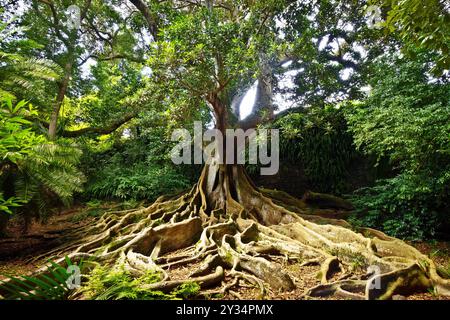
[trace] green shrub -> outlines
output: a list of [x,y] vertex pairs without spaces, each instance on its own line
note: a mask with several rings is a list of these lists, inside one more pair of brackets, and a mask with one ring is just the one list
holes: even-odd
[[357,218],[363,224],[382,229],[389,234],[402,238],[421,239],[437,236],[437,232],[449,228],[450,180],[450,83],[443,81],[430,82],[426,74],[427,56],[419,53],[415,62],[402,57],[388,56],[374,65],[373,91],[365,101],[346,106],[346,116],[357,146],[368,155],[372,155],[378,159],[387,158],[394,170],[392,176],[387,179],[379,180],[375,186],[357,191],[352,198],[358,213]]
[[[383,230],[388,234],[395,237],[412,240],[420,240],[434,238],[438,230],[442,227],[442,223],[448,218],[443,210],[436,210],[436,203],[430,203],[430,199],[436,198],[435,190],[428,189],[425,181],[418,177],[404,174],[391,179],[379,180],[375,186],[361,189],[355,192],[351,198],[352,202],[356,208],[355,213],[350,222],[358,226],[366,226]],[[416,180],[420,179],[421,184]]]
[[86,189],[86,193],[92,196],[100,198],[139,199],[145,199],[150,201],[155,199],[162,194],[172,194],[178,191],[181,191],[189,187],[190,181],[177,171],[169,166],[163,167],[149,167],[143,164],[138,164],[130,167],[122,167],[112,166],[108,168],[91,178],[91,180]]
[[153,291],[141,288],[143,285],[155,283],[162,279],[161,274],[149,271],[143,275],[137,278],[133,278],[129,272],[121,265],[112,269],[105,267],[96,267],[89,276],[87,282],[81,291],[90,299],[101,300],[159,300],[178,299],[182,298],[186,299],[198,294],[200,288],[198,284],[191,282],[186,283],[174,289],[171,293],[167,294],[160,291]]
[[[44,136],[34,132],[30,121],[24,118],[35,113],[33,107],[23,100],[14,105],[10,99],[2,99],[0,106],[0,194],[2,194],[0,202],[2,206],[1,215],[10,212],[16,213],[25,218],[25,230],[31,218],[35,217],[45,219],[50,212],[50,206],[61,202],[66,205],[70,203],[74,193],[82,191],[81,187],[84,182],[84,176],[78,169],[78,165],[81,155],[81,150],[69,140],[48,141]],[[0,233],[4,232],[5,224],[0,226]]]
[[86,187],[85,197],[89,198],[96,197],[101,199],[110,198],[125,200],[135,199],[153,201],[160,195],[177,193],[190,187],[199,175],[199,166],[176,166],[171,163],[170,152],[174,144],[167,136],[168,128],[166,123],[156,125],[151,121],[147,123],[144,117],[142,127],[132,129],[130,135],[127,139],[122,136],[108,136],[95,142],[91,141],[86,142],[84,146],[83,170],[89,178]]

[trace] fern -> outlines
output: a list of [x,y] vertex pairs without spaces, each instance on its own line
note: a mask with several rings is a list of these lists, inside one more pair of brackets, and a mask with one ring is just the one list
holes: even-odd
[[185,299],[190,298],[197,295],[201,287],[196,282],[189,282],[179,286],[169,293],[164,293],[160,291],[153,291],[141,288],[143,285],[157,282],[161,280],[161,274],[149,271],[140,277],[134,279],[131,275],[123,266],[120,265],[111,270],[105,267],[96,267],[89,276],[87,284],[81,290],[86,294],[88,298],[98,300],[162,300]]
[[189,181],[173,168],[167,166],[165,167],[152,166],[144,164],[138,164],[134,166],[124,168],[118,167],[114,162],[94,176],[88,184],[85,192],[96,197],[103,198],[109,197],[123,199],[144,199],[153,200],[162,194],[172,194],[185,189],[189,187]]
[[[64,267],[50,260],[49,276],[44,274],[38,277],[26,276],[25,275],[19,276],[4,275],[9,280],[0,280],[0,290],[7,293],[6,294],[3,299],[10,300],[61,300],[66,299],[71,290],[68,285],[68,281],[71,276]],[[76,265],[66,256],[65,260],[68,267]],[[81,270],[83,264],[81,261],[78,266]]]

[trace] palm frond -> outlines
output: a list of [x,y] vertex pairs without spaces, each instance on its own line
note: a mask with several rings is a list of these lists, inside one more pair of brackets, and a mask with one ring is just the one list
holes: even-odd
[[[18,92],[17,90],[24,89],[30,91],[42,81],[54,81],[58,79],[62,72],[61,67],[50,60],[27,56],[18,51],[12,52],[5,52],[9,50],[0,45],[0,86],[5,96],[5,90],[10,96],[15,97]],[[0,24],[0,43],[20,43],[16,38],[17,34],[25,29],[13,25],[14,18],[6,22]],[[34,46],[39,47],[36,43]]]
[[[71,275],[66,268],[50,260],[49,274],[44,274],[37,277],[22,275],[20,276],[4,275],[8,280],[0,280],[0,290],[4,295],[4,299],[9,300],[60,300],[65,299],[71,290],[68,285],[68,281]],[[67,267],[76,265],[66,256],[65,260]],[[83,262],[82,261],[77,265],[81,270]]]
[[[22,179],[18,179],[17,189],[21,192],[25,191],[29,193],[35,190],[30,186],[33,184],[39,188],[45,188],[49,191],[57,195],[63,203],[68,204],[71,198],[74,193],[82,191],[82,186],[85,181],[85,177],[77,168],[81,156],[81,152],[76,146],[69,144],[47,143],[34,146],[30,156],[23,164],[22,169]],[[24,189],[25,185],[27,189]]]

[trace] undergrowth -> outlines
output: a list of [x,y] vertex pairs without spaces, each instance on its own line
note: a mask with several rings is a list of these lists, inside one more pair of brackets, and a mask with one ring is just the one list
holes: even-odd
[[178,287],[168,294],[158,291],[153,291],[142,288],[145,285],[155,283],[161,280],[161,274],[150,271],[137,278],[133,278],[131,274],[123,266],[119,266],[111,270],[106,267],[96,267],[89,276],[86,284],[82,287],[81,291],[88,299],[97,300],[162,300],[185,299],[191,298],[197,295],[200,290],[200,286],[194,282],[188,282]]

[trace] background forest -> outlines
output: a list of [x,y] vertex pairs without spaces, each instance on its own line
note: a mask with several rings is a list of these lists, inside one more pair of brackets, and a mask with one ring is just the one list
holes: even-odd
[[[76,220],[90,219],[113,205],[128,208],[151,203],[161,195],[173,195],[190,188],[200,176],[201,165],[175,165],[170,161],[171,133],[176,128],[191,128],[197,119],[207,127],[213,122],[212,114],[203,100],[178,86],[193,87],[191,93],[207,85],[197,73],[203,57],[213,54],[209,46],[223,47],[233,72],[241,76],[238,101],[231,102],[242,120],[258,111],[264,81],[269,81],[275,113],[270,122],[264,122],[259,126],[280,129],[280,172],[274,176],[259,176],[258,166],[247,164],[247,170],[258,186],[281,190],[300,198],[308,191],[333,194],[349,200],[355,208],[347,219],[355,226],[373,227],[393,236],[408,240],[450,240],[450,222],[450,4],[445,0],[371,1],[358,0],[282,1],[218,1],[224,7],[250,2],[265,26],[256,31],[254,21],[241,29],[232,24],[218,24],[210,29],[211,37],[202,33],[196,15],[186,17],[178,12],[202,1],[96,1],[43,0],[39,1],[1,0],[0,19],[0,236],[5,237],[27,233],[33,223],[42,223],[70,208],[81,208]],[[234,34],[250,32],[264,51],[267,74],[252,71],[255,63],[246,51],[233,43]],[[367,7],[370,3],[380,5],[383,21],[374,27],[368,24]],[[74,3],[80,8],[80,26],[70,28],[66,9]],[[176,50],[190,52],[180,58]],[[152,28],[154,19],[162,31]],[[171,66],[172,77],[163,73]],[[184,68],[178,59],[193,67]]]

